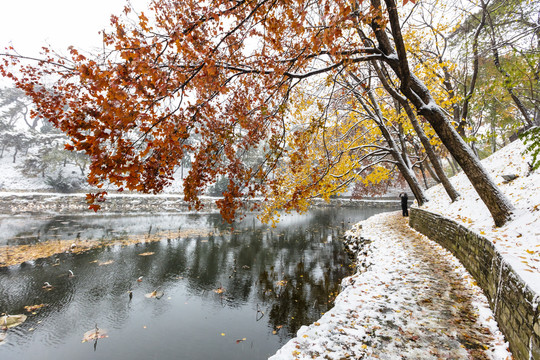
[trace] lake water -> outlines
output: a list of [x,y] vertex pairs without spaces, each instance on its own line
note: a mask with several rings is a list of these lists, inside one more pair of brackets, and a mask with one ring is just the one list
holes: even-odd
[[[8,330],[6,340],[0,343],[0,359],[55,359],[266,359],[292,337],[301,326],[312,323],[331,307],[341,280],[351,272],[349,261],[340,241],[342,234],[354,223],[386,209],[378,208],[312,210],[309,214],[285,216],[275,229],[261,224],[250,215],[232,227],[223,223],[217,214],[116,217],[20,217],[0,219],[0,257],[3,246],[69,239],[75,242],[98,241],[104,243],[115,239],[132,238],[143,242],[136,245],[116,245],[95,249],[79,254],[65,254],[0,269],[0,313],[30,315],[24,324]],[[84,333],[95,328],[96,324],[101,329],[106,329],[109,337],[81,344]],[[23,306],[47,304],[34,314],[26,313]],[[155,290],[162,296],[158,299],[144,296]],[[42,289],[44,281],[54,286],[52,290]],[[76,275],[70,278],[69,269]]]

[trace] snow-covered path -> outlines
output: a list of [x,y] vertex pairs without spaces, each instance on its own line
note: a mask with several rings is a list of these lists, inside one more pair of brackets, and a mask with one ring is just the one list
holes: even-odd
[[396,212],[377,215],[357,225],[349,234],[348,246],[356,251],[358,267],[356,274],[343,280],[344,288],[336,300],[335,307],[314,324],[300,328],[296,338],[291,340],[270,359],[504,359],[509,357],[503,337],[498,330],[486,300],[480,289],[463,267],[449,252],[408,226],[407,219]]

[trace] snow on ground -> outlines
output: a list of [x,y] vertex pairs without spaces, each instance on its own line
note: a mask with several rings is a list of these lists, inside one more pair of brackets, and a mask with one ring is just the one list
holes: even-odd
[[0,190],[43,190],[49,188],[45,182],[45,179],[41,177],[27,177],[21,174],[20,168],[23,163],[23,155],[16,156],[16,162],[13,162],[13,155],[12,151],[6,150],[0,160]]
[[[460,173],[450,179],[453,184],[461,195],[458,201],[451,203],[442,186],[438,185],[428,190],[427,194],[430,200],[420,208],[448,217],[492,241],[503,257],[537,294],[540,294],[540,170],[529,173],[530,156],[523,154],[525,147],[519,139],[482,161],[503,193],[507,196],[515,207],[512,221],[500,228],[496,228],[489,212],[464,174]],[[502,175],[519,175],[516,179],[509,182],[505,182]]]
[[[22,191],[41,191],[39,192],[53,191],[52,187],[46,183],[46,177],[38,176],[34,177],[26,176],[22,173],[21,169],[27,157],[23,154],[19,153],[16,157],[16,161],[13,163],[13,150],[8,148],[0,159],[0,191],[9,191],[13,192]],[[78,167],[69,163],[64,166],[59,166],[56,168],[47,170],[45,175],[55,179],[60,171],[64,177],[75,178],[80,179],[81,188],[80,192],[92,191],[91,187],[83,180],[85,176],[82,176]],[[175,174],[175,178],[170,185],[164,188],[163,194],[182,194],[183,190],[183,182],[180,176],[182,172],[179,168]],[[187,175],[187,170],[184,170],[184,175]],[[112,191],[116,189],[108,189]]]
[[[307,359],[467,359],[509,359],[510,355],[503,337],[498,329],[486,299],[481,290],[457,259],[439,245],[408,227],[407,220],[395,212],[376,215],[360,223],[347,234],[349,248],[359,255],[356,262],[360,265],[356,274],[343,280],[343,290],[336,299],[334,307],[316,322],[299,330],[296,338],[287,342],[270,360]],[[362,238],[372,240],[366,242]]]

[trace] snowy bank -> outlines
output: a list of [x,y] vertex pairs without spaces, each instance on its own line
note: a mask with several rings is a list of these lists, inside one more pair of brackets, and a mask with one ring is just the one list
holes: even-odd
[[[529,172],[530,157],[523,154],[525,147],[519,139],[481,161],[502,191],[510,200],[515,207],[512,220],[502,227],[496,228],[487,208],[481,200],[464,174],[460,173],[450,179],[452,183],[461,195],[458,201],[451,203],[442,186],[438,185],[428,190],[427,194],[430,200],[419,208],[447,217],[490,240],[505,260],[536,293],[540,295],[540,171]],[[508,182],[503,179],[502,175],[518,175],[516,179]]]
[[374,216],[360,223],[347,233],[347,247],[357,255],[356,262],[358,266],[356,274],[343,280],[342,284],[343,290],[336,299],[335,306],[316,322],[299,330],[296,338],[287,342],[270,360],[299,359],[374,359],[420,359],[461,358],[490,359],[508,359],[510,355],[503,337],[499,331],[485,297],[472,278],[458,261],[447,251],[424,236],[409,228],[406,220],[397,213],[387,213]]

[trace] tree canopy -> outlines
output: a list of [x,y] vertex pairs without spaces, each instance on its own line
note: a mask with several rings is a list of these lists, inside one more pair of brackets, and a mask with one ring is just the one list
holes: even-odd
[[[509,219],[512,208],[481,166],[479,161],[453,126],[444,104],[439,101],[435,84],[431,87],[413,57],[407,32],[410,18],[419,7],[414,1],[374,0],[367,1],[331,0],[208,0],[152,0],[147,13],[137,13],[127,4],[122,16],[111,16],[112,31],[103,32],[103,51],[89,55],[72,47],[67,57],[45,48],[42,58],[30,63],[12,51],[4,55],[0,71],[31,97],[35,105],[33,112],[51,121],[70,137],[67,149],[87,152],[91,159],[89,183],[99,188],[110,185],[122,189],[158,193],[171,181],[174,171],[188,157],[192,166],[184,182],[184,197],[198,210],[202,206],[199,197],[207,187],[226,177],[228,184],[218,204],[225,219],[232,220],[247,198],[261,196],[280,208],[302,210],[308,197],[338,192],[349,179],[338,178],[337,173],[360,176],[362,154],[357,151],[362,145],[344,141],[368,130],[367,126],[349,126],[354,117],[344,122],[329,119],[345,119],[344,112],[362,108],[358,101],[370,99],[360,117],[368,116],[379,121],[377,136],[389,129],[383,140],[364,140],[378,146],[392,145],[389,154],[403,173],[422,165],[423,150],[412,155],[411,147],[421,148],[407,121],[398,120],[400,109],[409,107],[407,114],[419,116],[420,122],[413,129],[428,133],[421,144],[442,144],[461,166],[488,207],[498,226]],[[302,92],[317,83],[321,96],[312,115],[294,116],[307,105],[301,103]],[[99,208],[95,201],[106,195],[103,191],[87,196],[93,209]],[[285,168],[301,175],[294,183]],[[254,151],[260,156],[247,161]]]

